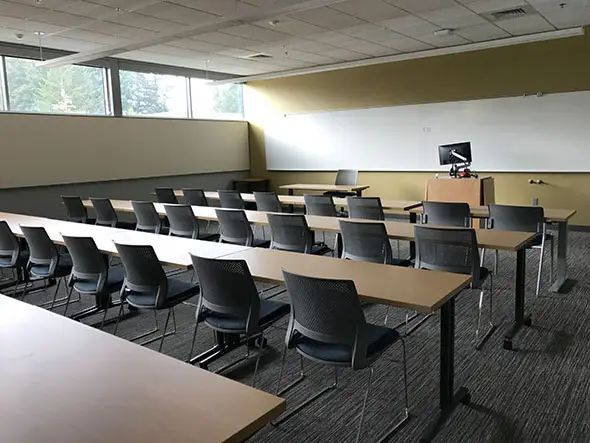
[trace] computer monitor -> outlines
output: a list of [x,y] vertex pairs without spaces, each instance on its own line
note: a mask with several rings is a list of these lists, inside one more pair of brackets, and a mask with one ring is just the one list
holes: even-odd
[[[442,145],[439,146],[439,155],[440,165],[454,164],[461,163],[471,163],[472,159],[471,152],[471,142],[461,142],[457,143]],[[451,154],[453,151],[460,156],[467,160],[463,160]]]

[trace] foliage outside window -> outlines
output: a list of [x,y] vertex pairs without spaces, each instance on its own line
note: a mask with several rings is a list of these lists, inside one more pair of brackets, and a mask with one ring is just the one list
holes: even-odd
[[131,116],[135,115],[142,116],[188,118],[187,88],[186,78],[181,76],[163,75],[130,71],[120,71],[121,95],[123,115]]
[[241,84],[211,85],[209,81],[195,78],[191,78],[191,94],[193,118],[216,119],[232,119],[242,120],[244,116],[243,103],[243,93]]
[[105,91],[105,70],[101,68],[73,65],[56,68],[46,68],[37,66],[37,61],[10,57],[6,57],[6,76],[9,101],[8,111],[40,113],[107,115],[107,103]]

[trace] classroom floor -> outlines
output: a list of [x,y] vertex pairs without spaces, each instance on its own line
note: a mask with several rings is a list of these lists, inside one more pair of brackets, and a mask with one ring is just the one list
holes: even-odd
[[[570,236],[569,275],[577,282],[569,294],[550,294],[545,279],[539,299],[533,296],[539,252],[535,250],[528,253],[527,283],[528,287],[527,310],[532,313],[533,327],[525,328],[516,338],[514,351],[502,350],[502,336],[512,317],[515,256],[511,253],[501,254],[499,273],[494,279],[495,316],[500,327],[480,352],[473,348],[478,297],[478,292],[466,291],[457,298],[456,313],[455,384],[467,386],[473,395],[470,406],[459,406],[434,441],[450,443],[461,442],[498,443],[521,442],[580,443],[590,441],[590,279],[587,259],[590,255],[590,233],[573,232]],[[354,442],[367,376],[366,371],[342,370],[340,376],[339,387],[278,427],[267,426],[249,440],[254,443],[295,442]],[[437,409],[438,397],[439,320],[435,315],[407,339],[408,370],[411,419],[390,441],[395,442],[416,442]],[[362,443],[376,441],[386,428],[401,417],[403,401],[401,364],[390,360],[400,360],[401,346],[395,345],[376,363],[371,393],[367,408]],[[257,387],[273,393],[276,387],[287,318],[267,332],[268,344],[261,361]],[[194,306],[181,305],[177,309],[178,332],[164,343],[164,353],[176,358],[187,359],[194,326]],[[307,380],[287,394],[288,408],[332,381],[333,370],[306,361]],[[153,315],[147,312],[121,322],[118,335],[129,338],[153,327]],[[254,360],[231,371],[227,375],[245,383],[251,383],[254,365]],[[286,384],[297,376],[299,361],[294,352],[289,352],[283,380]],[[204,326],[199,327],[197,351],[203,351],[213,344],[213,334]],[[385,306],[369,305],[365,309],[369,322],[383,322]],[[51,290],[27,296],[28,303],[39,303],[52,295]],[[218,367],[242,355],[242,350],[236,350],[211,368]],[[392,310],[395,318],[388,320],[391,326],[406,314],[401,310]],[[70,313],[90,304],[89,300],[72,305]],[[486,264],[492,268],[493,254],[488,253]],[[94,323],[100,317],[84,319],[84,323]],[[191,278],[187,272],[182,278]],[[199,430],[195,429],[196,442]]]

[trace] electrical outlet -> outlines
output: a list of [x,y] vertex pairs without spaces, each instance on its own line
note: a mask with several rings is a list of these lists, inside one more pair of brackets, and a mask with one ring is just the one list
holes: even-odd
[[533,198],[532,201],[532,205],[534,206],[538,206],[539,202],[539,199],[537,198]]

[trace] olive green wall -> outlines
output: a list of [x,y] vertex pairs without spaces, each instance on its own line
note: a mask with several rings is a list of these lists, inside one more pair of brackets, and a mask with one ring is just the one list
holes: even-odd
[[[590,31],[583,36],[428,58],[270,80],[251,82],[246,89],[247,116],[250,123],[251,176],[269,176],[273,187],[290,182],[331,183],[334,179],[334,172],[270,172],[266,170],[264,131],[279,114],[328,110],[360,108],[512,96],[538,92],[551,93],[590,89]],[[578,209],[578,215],[571,221],[577,225],[590,225],[590,173],[493,173],[496,185],[496,199],[498,203],[529,204],[534,197],[545,207]],[[433,173],[359,172],[359,183],[371,185],[365,195],[378,195],[384,198],[423,199],[425,182]],[[528,178],[541,179],[546,184],[530,186]]]

